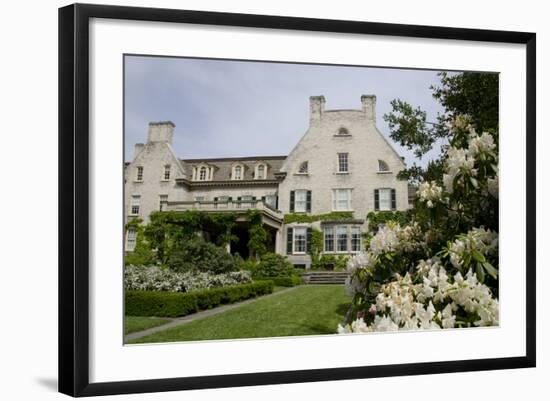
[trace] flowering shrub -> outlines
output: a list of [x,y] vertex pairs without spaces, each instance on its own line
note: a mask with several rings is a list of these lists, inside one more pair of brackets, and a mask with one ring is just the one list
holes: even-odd
[[453,133],[443,161],[444,170],[440,180],[427,180],[420,183],[414,207],[411,211],[411,221],[403,223],[388,221],[367,239],[366,250],[349,260],[347,268],[349,275],[346,286],[353,300],[343,325],[339,325],[338,333],[430,329],[443,329],[457,327],[491,326],[499,324],[498,279],[498,152],[495,132],[483,132],[480,136],[466,118],[459,115],[448,129]]
[[222,274],[212,274],[204,272],[188,272],[180,273],[167,269],[160,268],[156,266],[147,267],[141,266],[126,266],[124,272],[124,285],[126,290],[166,291],[175,292],[186,292],[203,289],[221,287],[252,282],[250,273],[246,271],[239,271]]

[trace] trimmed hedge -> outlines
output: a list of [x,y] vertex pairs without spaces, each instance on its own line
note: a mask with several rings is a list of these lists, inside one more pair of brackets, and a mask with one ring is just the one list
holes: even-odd
[[126,291],[125,296],[125,314],[131,316],[181,317],[187,315],[203,310],[215,307],[219,305],[232,303],[262,295],[272,293],[274,285],[273,281],[259,281],[253,283],[202,290],[184,293],[178,292],[152,291]]
[[259,281],[262,280],[268,280],[273,282],[275,286],[287,287],[291,287],[302,284],[302,280],[300,276],[292,275],[294,276],[286,277],[261,277],[254,279]]

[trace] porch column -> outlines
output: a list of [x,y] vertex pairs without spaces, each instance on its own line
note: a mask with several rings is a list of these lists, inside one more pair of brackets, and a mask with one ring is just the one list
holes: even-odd
[[282,228],[280,228],[276,230],[275,239],[275,253],[280,254],[284,254],[282,246]]

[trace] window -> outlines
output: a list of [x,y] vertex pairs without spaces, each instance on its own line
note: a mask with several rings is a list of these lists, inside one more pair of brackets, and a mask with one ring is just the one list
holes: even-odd
[[294,235],[294,253],[305,253],[306,251],[306,243],[307,229],[304,227],[298,227],[293,229]]
[[297,212],[306,212],[307,210],[307,191],[305,190],[297,190],[293,192],[295,193],[294,211]]
[[305,161],[300,164],[298,172],[300,174],[308,174],[308,161]]
[[130,228],[127,230],[126,245],[126,251],[132,252],[135,250],[137,234],[136,230],[134,228]]
[[136,177],[136,181],[143,181],[143,173],[144,169],[143,166],[138,166],[137,168]]
[[265,198],[265,204],[274,209],[277,209],[277,196],[275,195],[266,195]]
[[166,210],[166,208],[168,200],[168,195],[162,194],[160,195],[159,196],[159,210],[161,211]]
[[130,214],[133,215],[138,215],[140,210],[140,195],[132,195],[131,200],[131,210]]
[[202,202],[206,200],[205,197],[206,196],[195,196],[194,199],[195,202]]
[[324,230],[324,251],[327,252],[334,252],[334,227],[330,226],[332,227],[325,227]]
[[348,235],[347,226],[337,226],[336,228],[337,244],[337,252],[347,252],[348,246]]
[[266,179],[266,167],[264,164],[260,164],[257,166],[255,179]]
[[348,173],[349,171],[349,160],[348,153],[338,153],[338,173]]
[[207,171],[206,167],[201,167],[199,173],[199,180],[201,181],[205,181],[206,179],[206,175]]
[[388,188],[382,188],[378,190],[378,210],[390,210],[394,209],[392,206],[392,189]]
[[355,226],[351,228],[351,251],[354,252],[359,252],[361,249],[361,237],[360,228]]
[[351,203],[351,189],[333,189],[333,211],[345,211],[352,210]]
[[338,131],[337,135],[340,136],[348,136],[350,135],[348,130],[346,128],[342,127],[338,130]]
[[164,167],[163,180],[170,180],[171,165],[165,165]]
[[242,171],[243,169],[241,165],[238,165],[234,167],[233,174],[233,179],[236,180],[242,180]]
[[381,172],[389,172],[390,170],[388,165],[385,161],[381,160],[378,160],[378,171]]

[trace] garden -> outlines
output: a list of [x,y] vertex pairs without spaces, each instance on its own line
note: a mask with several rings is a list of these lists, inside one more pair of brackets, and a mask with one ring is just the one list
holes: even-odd
[[[160,328],[168,322],[236,303],[241,306],[132,339],[129,343],[304,335],[362,333],[384,331],[463,328],[499,325],[498,180],[498,76],[491,74],[461,73],[455,74],[440,73],[440,86],[432,88],[433,95],[446,111],[438,115],[437,122],[428,122],[424,111],[400,100],[392,101],[392,111],[384,116],[390,128],[392,139],[414,152],[419,159],[438,148],[440,155],[424,165],[414,165],[400,172],[398,176],[417,188],[414,206],[410,210],[398,212],[372,212],[367,216],[368,228],[364,235],[364,251],[352,257],[323,255],[321,232],[311,232],[312,268],[343,270],[349,275],[345,285],[302,285],[299,273],[284,256],[268,252],[266,245],[269,233],[263,228],[260,214],[248,211],[250,257],[245,260],[226,251],[226,244],[235,239],[231,232],[237,218],[230,213],[174,212],[154,212],[146,226],[137,218],[127,224],[137,232],[135,252],[127,255],[124,279],[125,288],[126,334]],[[288,215],[284,220],[289,222],[324,217]]]

